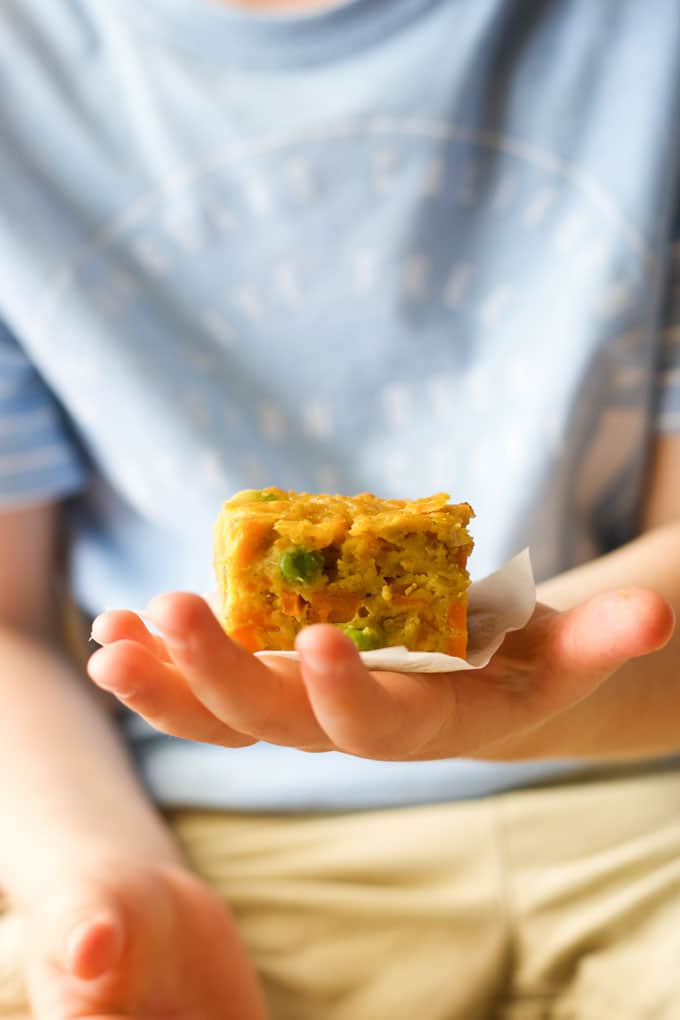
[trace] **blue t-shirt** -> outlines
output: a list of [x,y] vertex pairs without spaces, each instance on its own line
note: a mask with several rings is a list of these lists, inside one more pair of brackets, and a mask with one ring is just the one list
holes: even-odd
[[[680,429],[680,294],[676,275],[680,90],[680,6],[676,0],[362,0],[306,17],[257,17],[198,0],[4,0],[0,13],[0,497],[5,508],[68,496],[73,584],[81,605],[93,615],[108,605],[142,607],[153,594],[170,589],[211,590],[212,527],[222,500],[239,488],[271,484],[293,489],[415,497],[443,490],[475,507],[473,576],[483,576],[528,543],[540,579],[616,547],[633,536],[653,434]],[[159,801],[245,808],[349,807],[439,800],[489,792],[561,770],[562,763],[506,766],[465,762],[373,763],[338,754],[316,755],[261,745],[241,751],[203,747],[157,735],[137,720],[127,728],[143,776]]]

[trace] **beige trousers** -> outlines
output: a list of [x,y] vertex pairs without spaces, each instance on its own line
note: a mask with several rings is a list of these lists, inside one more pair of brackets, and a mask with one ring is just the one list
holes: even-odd
[[[352,814],[273,816],[186,812],[168,816],[197,871],[230,903],[262,978],[268,996],[272,1020],[592,1020],[680,1020],[680,772],[657,770],[517,792],[474,802]],[[27,1020],[13,921],[9,915],[0,922],[0,1018]]]

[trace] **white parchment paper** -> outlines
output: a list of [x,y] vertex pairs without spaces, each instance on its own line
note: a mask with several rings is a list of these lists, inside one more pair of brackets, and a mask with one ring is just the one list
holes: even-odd
[[[529,549],[525,549],[495,572],[470,586],[468,609],[468,657],[464,659],[440,653],[412,652],[401,646],[397,646],[360,653],[363,662],[373,670],[391,670],[403,672],[446,672],[484,668],[499,648],[508,632],[520,629],[529,621],[536,603],[536,593]],[[299,658],[297,651],[262,651],[255,655],[278,656],[295,660]]]

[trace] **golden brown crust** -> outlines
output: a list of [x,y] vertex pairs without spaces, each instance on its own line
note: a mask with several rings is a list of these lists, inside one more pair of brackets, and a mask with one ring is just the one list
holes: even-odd
[[474,513],[467,503],[451,504],[443,492],[420,500],[383,500],[367,492],[351,497],[298,493],[273,488],[240,492],[224,504],[215,529],[215,566],[221,598],[221,614],[226,630],[249,649],[292,649],[296,633],[309,622],[329,622],[343,625],[361,648],[402,644],[411,649],[464,654],[466,641],[467,560],[473,544],[466,527]]

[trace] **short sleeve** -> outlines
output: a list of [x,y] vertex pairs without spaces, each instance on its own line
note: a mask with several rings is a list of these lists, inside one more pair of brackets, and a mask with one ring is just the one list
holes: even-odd
[[62,412],[57,401],[11,332],[0,320],[0,508],[71,496],[84,485],[85,469],[74,438],[70,435]]

